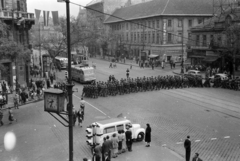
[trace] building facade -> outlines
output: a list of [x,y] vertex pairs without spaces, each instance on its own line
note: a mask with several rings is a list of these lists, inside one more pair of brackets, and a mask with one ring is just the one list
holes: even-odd
[[[156,0],[129,6],[117,9],[113,13],[114,17],[110,17],[105,20],[104,24],[109,26],[111,32],[113,32],[118,35],[120,40],[118,41],[123,43],[127,51],[126,57],[132,57],[142,59],[144,56],[146,60],[149,55],[157,58],[162,61],[168,61],[173,59],[177,62],[182,61],[182,57],[185,60],[187,56],[186,51],[186,45],[188,41],[189,37],[188,30],[193,27],[204,22],[212,16],[212,7],[211,3],[207,0],[199,1],[197,2],[193,0],[181,0],[177,1],[173,0],[164,0],[158,1]],[[115,52],[110,54],[115,55]]]
[[[143,3],[152,0],[93,0],[88,4],[87,5],[87,18],[88,22],[92,23],[91,27],[92,26],[98,35],[102,35],[99,37],[104,37],[105,34],[106,36],[106,27],[104,24],[104,20],[105,20],[118,8],[126,7],[129,6],[134,5],[139,3]],[[103,56],[103,50],[101,46],[104,43],[101,41],[105,41],[107,40],[102,40],[101,38],[96,40],[93,42],[88,43],[89,53],[92,55],[99,54]]]
[[[8,35],[8,37],[12,37],[15,42],[24,46],[25,49],[29,48],[30,50],[31,46],[29,42],[29,31],[35,22],[33,13],[28,13],[27,10],[27,0],[1,0],[0,3],[0,18],[3,22],[9,26]],[[22,60],[16,60],[14,63],[13,61],[7,58],[6,59],[0,60],[0,62],[10,70],[10,74],[6,77],[2,75],[2,79],[6,80],[11,86],[15,86],[17,80],[19,84],[25,84],[28,82],[29,78],[29,66],[30,62],[26,62]]]
[[[188,44],[187,51],[188,56],[191,60],[191,64],[194,65],[203,64],[207,66],[215,67],[219,67],[223,71],[228,71],[233,74],[233,62],[235,66],[235,70],[237,71],[240,64],[240,54],[238,44],[240,43],[239,39],[240,25],[240,2],[235,5],[230,6],[232,7],[226,9],[224,13],[219,14],[205,22],[205,24],[201,24],[190,29],[189,34],[191,35],[191,39]],[[235,26],[237,31],[230,31],[229,28]]]

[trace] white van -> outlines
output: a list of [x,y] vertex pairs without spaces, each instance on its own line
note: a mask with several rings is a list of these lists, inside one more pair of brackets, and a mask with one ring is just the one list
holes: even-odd
[[88,145],[93,146],[93,142],[96,146],[97,144],[102,145],[104,137],[109,136],[110,139],[115,132],[117,135],[119,130],[123,130],[126,131],[126,127],[128,126],[132,132],[132,139],[136,141],[142,141],[144,138],[145,133],[145,129],[143,128],[141,128],[140,124],[132,124],[130,120],[123,118],[113,118],[105,120],[104,120],[93,123],[86,129],[87,135],[88,140],[86,141]]

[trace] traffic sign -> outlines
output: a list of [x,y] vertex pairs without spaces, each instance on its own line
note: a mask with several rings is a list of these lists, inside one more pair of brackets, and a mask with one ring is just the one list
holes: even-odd
[[65,2],[67,0],[57,0],[57,2]]

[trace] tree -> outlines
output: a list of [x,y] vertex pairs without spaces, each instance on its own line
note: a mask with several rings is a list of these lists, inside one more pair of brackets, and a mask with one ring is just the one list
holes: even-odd
[[227,53],[231,53],[227,55],[230,59],[232,66],[230,66],[230,68],[231,74],[235,75],[235,70],[237,70],[240,63],[238,59],[236,62],[236,56],[239,55],[240,55],[240,49],[239,45],[240,41],[240,25],[236,23],[233,24],[226,27],[228,28],[224,31],[225,36],[226,35],[228,47],[227,45]]

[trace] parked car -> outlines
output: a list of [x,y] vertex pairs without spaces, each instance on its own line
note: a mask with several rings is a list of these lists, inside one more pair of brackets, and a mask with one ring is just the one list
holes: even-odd
[[209,77],[210,78],[210,82],[213,83],[215,79],[221,79],[223,81],[224,80],[228,80],[228,78],[227,74],[221,73],[219,73],[213,76]]
[[87,134],[87,136],[86,136],[88,140],[86,141],[88,145],[92,146],[98,144],[102,145],[104,137],[109,136],[111,140],[112,135],[115,133],[117,134],[119,130],[123,130],[126,131],[127,127],[130,127],[130,129],[132,132],[132,139],[138,141],[142,141],[144,138],[145,133],[145,129],[143,128],[141,128],[140,124],[132,124],[130,120],[123,118],[113,118],[109,119],[103,120],[96,122],[92,123],[86,130]]
[[196,70],[188,70],[188,75],[199,76],[201,76],[200,71]]

